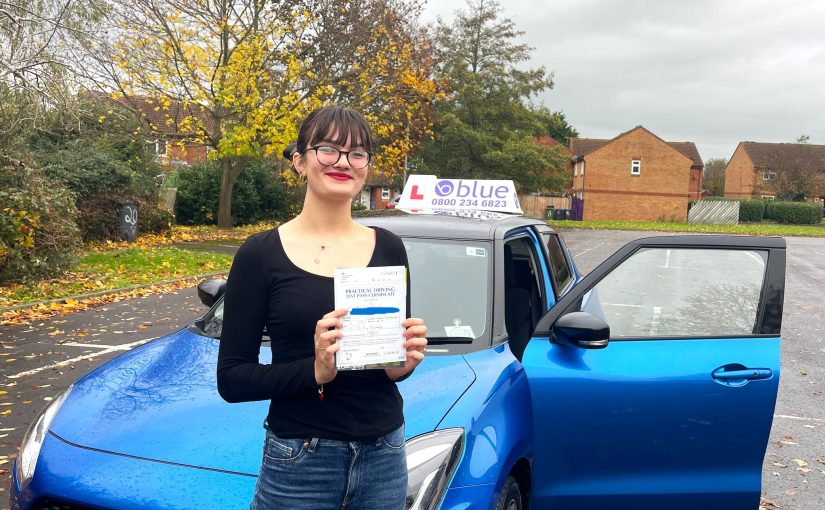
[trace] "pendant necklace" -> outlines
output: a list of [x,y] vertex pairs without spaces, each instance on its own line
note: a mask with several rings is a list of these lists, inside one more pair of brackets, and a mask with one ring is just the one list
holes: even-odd
[[312,244],[318,247],[319,251],[315,255],[313,261],[316,265],[321,263],[320,256],[327,249],[337,246],[350,238],[354,232],[354,226],[347,235],[343,237],[336,242],[331,244],[329,243],[318,243],[308,235],[300,225],[301,221],[299,217],[296,222],[296,226],[303,236]]

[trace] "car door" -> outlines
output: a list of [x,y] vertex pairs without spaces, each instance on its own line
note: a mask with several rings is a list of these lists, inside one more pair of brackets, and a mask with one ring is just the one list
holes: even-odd
[[785,244],[782,238],[718,236],[672,236],[636,240],[618,251],[561,298],[539,322],[521,358],[531,389],[535,435],[533,507],[568,509],[644,509],[757,508],[760,499],[761,469],[777,394],[780,360],[780,333],[784,288]]

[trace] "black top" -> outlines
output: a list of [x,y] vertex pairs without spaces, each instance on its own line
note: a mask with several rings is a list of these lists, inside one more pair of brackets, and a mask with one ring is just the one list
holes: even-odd
[[[333,278],[314,274],[297,267],[286,255],[277,228],[251,236],[241,247],[234,258],[225,292],[224,314],[217,368],[218,392],[228,403],[271,399],[267,420],[269,428],[282,438],[322,438],[346,441],[359,441],[379,438],[403,424],[402,397],[383,369],[340,371],[333,381],[324,385],[324,400],[320,401],[314,373],[314,331],[317,321],[334,309]],[[406,251],[400,238],[382,228],[375,228],[375,248],[368,266],[408,265]],[[258,358],[264,327],[271,337],[272,365],[260,364]]]

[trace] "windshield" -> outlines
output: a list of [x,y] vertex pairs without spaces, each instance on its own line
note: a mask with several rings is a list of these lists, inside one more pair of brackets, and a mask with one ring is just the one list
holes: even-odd
[[[404,238],[404,244],[409,258],[411,281],[411,315],[423,318],[428,327],[428,338],[432,339],[428,352],[433,354],[466,352],[476,350],[470,342],[485,336],[490,325],[488,320],[490,316],[489,287],[491,265],[491,243],[475,241],[456,241],[410,238]],[[215,338],[220,336],[223,317],[223,299],[204,317],[202,328],[205,335]]]

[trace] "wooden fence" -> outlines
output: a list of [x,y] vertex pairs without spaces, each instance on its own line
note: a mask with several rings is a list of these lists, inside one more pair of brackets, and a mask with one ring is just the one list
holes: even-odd
[[519,198],[522,209],[525,216],[535,218],[544,219],[546,208],[551,205],[554,209],[572,209],[572,203],[571,198],[567,197],[555,197],[531,195],[520,195]]

